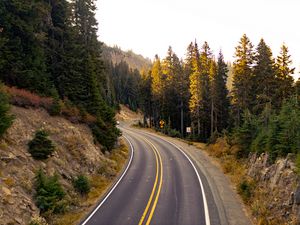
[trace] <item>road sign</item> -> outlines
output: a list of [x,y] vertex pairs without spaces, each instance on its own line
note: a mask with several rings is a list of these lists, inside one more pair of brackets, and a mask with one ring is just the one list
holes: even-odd
[[161,129],[164,128],[165,121],[164,120],[160,120],[159,125],[160,123],[160,127]]
[[191,127],[186,127],[186,131],[187,133],[191,133]]

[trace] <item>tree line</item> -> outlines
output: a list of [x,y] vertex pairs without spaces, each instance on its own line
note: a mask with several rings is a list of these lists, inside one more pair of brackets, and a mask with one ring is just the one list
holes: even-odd
[[[206,41],[199,49],[197,41],[188,44],[185,60],[179,59],[170,46],[165,58],[155,57],[151,70],[144,72],[139,86],[140,106],[145,115],[145,121],[149,121],[145,125],[153,127],[171,135],[187,137],[193,140],[204,141],[210,141],[225,133],[232,134],[241,146],[241,153],[247,153],[250,149],[260,151],[271,151],[276,156],[299,151],[300,123],[299,99],[300,79],[295,84],[292,76],[296,69],[292,67],[292,61],[287,46],[282,44],[279,56],[274,58],[270,48],[262,38],[256,48],[247,36],[243,35],[235,49],[234,60],[232,66],[232,89],[228,90],[227,86],[228,70],[229,66],[224,60],[222,51],[215,57]],[[191,127],[191,134],[186,134],[186,127]],[[164,126],[161,126],[160,121],[165,121]],[[278,143],[274,144],[276,138]]]
[[97,40],[97,32],[98,26],[95,17],[95,0],[38,0],[34,1],[18,0],[2,0],[0,4],[0,80],[7,85],[29,90],[42,96],[49,96],[57,100],[62,100],[70,102],[79,108],[82,114],[88,113],[96,117],[96,122],[89,124],[97,140],[107,149],[112,148],[119,133],[115,126],[113,106],[107,93],[112,89],[108,75],[105,71],[104,65],[101,55],[102,43]]

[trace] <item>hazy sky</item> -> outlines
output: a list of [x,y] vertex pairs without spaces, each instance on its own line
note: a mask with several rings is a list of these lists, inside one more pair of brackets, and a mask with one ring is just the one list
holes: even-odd
[[116,45],[120,46],[123,50],[132,50],[135,52],[151,59],[157,54],[162,58],[166,56],[168,46],[171,46],[177,55],[184,58],[188,44],[196,39],[200,47],[204,41],[208,42],[215,56],[222,48],[226,61],[233,61],[233,54],[241,36],[246,33],[254,45],[257,45],[262,36],[270,47],[271,46],[274,56],[279,53],[280,47],[283,42],[288,46],[296,69],[296,76],[299,77],[300,63],[300,0],[294,0],[179,0],[97,0],[98,11],[96,16],[99,24],[99,36],[100,40],[111,46]]

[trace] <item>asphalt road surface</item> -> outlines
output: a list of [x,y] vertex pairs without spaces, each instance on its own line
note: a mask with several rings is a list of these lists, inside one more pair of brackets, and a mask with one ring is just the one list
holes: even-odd
[[217,207],[206,179],[194,162],[176,145],[155,135],[140,130],[127,127],[120,127],[131,148],[131,156],[128,164],[124,172],[117,182],[94,210],[80,225],[139,225],[146,224],[175,225],[217,225],[221,224]]

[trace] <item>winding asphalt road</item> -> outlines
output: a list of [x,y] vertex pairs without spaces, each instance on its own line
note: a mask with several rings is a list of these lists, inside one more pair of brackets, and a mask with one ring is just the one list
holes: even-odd
[[206,179],[194,162],[175,144],[150,133],[140,130],[127,127],[120,127],[131,148],[131,157],[127,167],[122,175],[110,191],[90,215],[80,225],[140,225],[144,224],[177,225],[217,225],[221,224],[217,207]]

